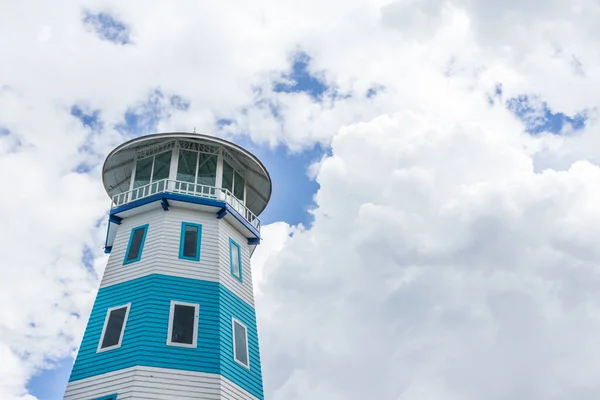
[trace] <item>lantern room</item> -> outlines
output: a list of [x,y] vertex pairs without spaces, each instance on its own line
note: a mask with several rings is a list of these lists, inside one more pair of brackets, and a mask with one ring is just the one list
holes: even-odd
[[105,162],[102,175],[104,187],[111,199],[109,226],[105,249],[109,253],[121,219],[154,208],[184,207],[206,211],[214,210],[217,218],[225,218],[249,239],[248,243],[254,247],[260,240],[260,221],[258,217],[268,203],[271,193],[271,181],[267,170],[258,159],[244,149],[232,143],[215,137],[193,133],[167,133],[143,136],[124,143],[109,154]]

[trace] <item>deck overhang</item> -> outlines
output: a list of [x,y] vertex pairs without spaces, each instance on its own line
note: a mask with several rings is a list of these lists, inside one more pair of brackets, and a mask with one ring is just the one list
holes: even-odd
[[260,231],[253,226],[232,207],[225,201],[177,193],[162,192],[130,202],[120,206],[114,207],[110,210],[106,241],[105,246],[105,253],[110,253],[115,239],[117,231],[122,219],[150,211],[157,210],[162,210],[167,213],[170,207],[181,208],[197,211],[214,213],[216,218],[225,220],[228,222],[248,239],[248,244],[254,246],[260,243]]

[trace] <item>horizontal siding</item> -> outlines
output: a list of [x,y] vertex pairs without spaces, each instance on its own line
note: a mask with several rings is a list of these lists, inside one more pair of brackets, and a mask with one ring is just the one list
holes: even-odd
[[133,392],[135,389],[135,370],[132,368],[127,368],[91,378],[74,382],[69,382],[63,400],[89,400],[116,393],[118,394],[118,400],[129,400],[133,399]]
[[[254,307],[254,302],[249,247],[247,243],[247,239],[228,222],[222,218],[219,222],[219,237],[220,259],[220,266],[219,270],[220,282],[238,296]],[[230,255],[230,238],[239,244],[240,248],[242,263],[242,283],[231,274]]]
[[[243,301],[224,286],[220,286],[220,336],[222,345],[221,348],[221,374],[237,385],[256,395],[262,396],[263,391],[257,328],[256,323],[255,309]],[[243,367],[234,360],[232,322],[232,318],[239,320],[247,327],[249,360],[250,369]]]
[[[169,368],[222,375],[259,399],[263,399],[263,393],[255,312],[253,308],[224,286],[214,282],[163,275],[154,274],[99,289],[70,379],[73,382],[99,375],[135,366],[144,366],[160,368]],[[170,305],[172,300],[199,304],[198,346],[194,349],[166,346]],[[107,309],[130,302],[131,306],[122,344],[119,349],[96,353]],[[232,317],[237,318],[248,327],[250,371],[233,361]]]
[[[165,222],[162,241],[163,247],[160,260],[157,260],[157,267],[154,269],[155,273],[168,274],[198,279],[217,281],[218,277],[217,265],[219,260],[218,237],[218,220],[214,213],[201,212],[171,207],[169,211],[165,213]],[[200,261],[195,261],[180,259],[179,256],[182,222],[188,222],[202,225],[200,252]],[[184,274],[173,273],[177,270]]]
[[257,400],[257,397],[253,396],[249,393],[238,386],[226,378],[221,377],[221,400]]
[[188,371],[181,371],[170,369],[140,366],[125,369],[107,374],[69,383],[64,400],[89,400],[104,395],[117,393],[119,400],[179,400],[190,399],[221,400],[256,400],[258,399],[237,386],[227,379],[219,375]]
[[[218,221],[214,213],[203,212],[171,207],[169,211],[155,210],[128,218],[124,219],[119,227],[100,287],[106,287],[129,280],[152,274],[164,274],[218,282],[219,244]],[[202,225],[200,256],[200,261],[183,260],[179,258],[181,227],[182,222],[190,222]],[[142,256],[139,261],[125,265],[123,263],[132,228],[145,224],[149,224],[148,231],[142,251]]]

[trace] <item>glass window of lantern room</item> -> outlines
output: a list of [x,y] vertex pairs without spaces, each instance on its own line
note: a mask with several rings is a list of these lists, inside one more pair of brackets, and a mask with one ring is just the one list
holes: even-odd
[[233,193],[235,197],[243,202],[244,202],[244,184],[245,186],[244,178],[236,171],[235,170],[234,177],[234,189]]
[[226,189],[233,193],[233,187],[234,171],[232,166],[224,160],[223,161],[223,174],[222,185],[223,189]]
[[169,178],[169,174],[170,168],[172,151],[171,150],[155,155],[155,159],[154,163],[152,179],[153,182]]
[[[169,174],[172,151],[169,150],[155,155],[137,160],[136,166],[134,183],[133,188],[138,188],[147,185],[152,182],[156,182],[169,178]],[[158,186],[153,185],[149,192],[148,189],[140,189],[144,192],[136,191],[134,194],[134,198],[148,195],[164,189],[164,183],[160,183]]]
[[215,187],[216,181],[217,156],[213,154],[199,153],[199,158],[197,180],[196,184],[211,186]]
[[[177,172],[176,180],[191,183],[195,183],[196,171],[198,160],[198,153],[193,151],[185,150],[180,150],[179,154],[179,158]],[[186,188],[182,188],[185,190],[190,190]]]
[[138,159],[136,165],[135,177],[133,187],[134,189],[145,185],[149,184],[151,179],[152,173],[153,157],[146,157],[148,158]]
[[228,190],[232,193],[234,197],[243,202],[244,202],[244,188],[245,182],[243,176],[239,172],[235,171],[233,167],[228,163],[224,159],[223,164],[223,179],[222,184],[223,188]]
[[165,188],[165,180],[169,178],[172,151],[171,150],[158,154],[154,156],[154,162],[152,178],[152,182],[158,182],[153,184],[151,190],[152,194],[163,191]]

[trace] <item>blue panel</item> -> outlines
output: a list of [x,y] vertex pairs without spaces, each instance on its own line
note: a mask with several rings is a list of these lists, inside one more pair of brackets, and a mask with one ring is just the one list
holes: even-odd
[[121,224],[122,218],[119,217],[115,215],[109,215],[109,223],[111,222],[116,224],[119,225]]
[[[199,261],[200,259],[201,240],[202,232],[202,225],[193,223],[182,222],[180,239],[180,243],[179,258],[192,261]],[[184,256],[183,252],[184,250],[184,240],[186,228],[188,226],[193,226],[198,228],[196,244],[197,253],[195,257]]]
[[[230,271],[231,273],[235,278],[241,282],[243,282],[242,271],[241,254],[241,250],[239,244],[232,239],[230,237],[229,244],[230,244],[229,249]],[[234,273],[233,264],[233,246],[237,247],[237,251],[239,271],[239,276]]]
[[161,201],[161,205],[164,211],[168,211],[169,209],[169,204],[166,198],[163,197]]
[[221,219],[227,215],[227,208],[225,207],[221,209],[220,209],[218,213],[217,214],[217,218],[220,219]]
[[[263,399],[263,391],[255,311],[252,307],[219,283],[154,274],[100,289],[95,302],[70,379],[74,381],[138,365],[219,374],[230,380],[259,399]],[[171,300],[200,304],[197,348],[167,346],[169,312]],[[131,302],[130,312],[120,348],[100,353],[96,352],[102,330],[107,309]],[[250,365],[249,371],[233,360],[232,320],[233,316],[248,327],[248,342]]]
[[[144,225],[132,228],[130,236],[123,263],[124,265],[139,261],[141,259],[149,224]],[[127,260],[132,242],[133,240],[135,231],[140,230],[138,229],[143,229],[144,231],[142,238],[138,255],[135,259]]]
[[105,254],[111,253],[112,247],[111,245],[110,247],[108,243],[110,231],[110,221],[108,224],[106,236],[105,241]]
[[248,245],[259,245],[260,243],[260,238],[249,238],[247,242]]

